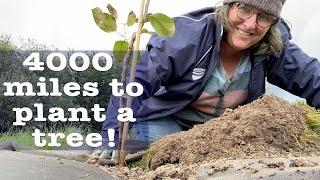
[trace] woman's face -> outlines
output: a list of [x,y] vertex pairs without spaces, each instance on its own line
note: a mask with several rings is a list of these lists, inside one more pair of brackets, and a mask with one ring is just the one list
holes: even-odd
[[256,13],[251,16],[250,18],[246,19],[240,19],[237,13],[238,10],[236,5],[231,5],[230,8],[229,12],[229,16],[228,18],[231,25],[231,27],[228,31],[226,37],[227,42],[231,47],[232,48],[239,51],[247,49],[258,43],[265,35],[269,29],[271,27],[263,27],[259,26],[256,22],[257,14],[260,14],[260,11],[254,8],[253,8]]

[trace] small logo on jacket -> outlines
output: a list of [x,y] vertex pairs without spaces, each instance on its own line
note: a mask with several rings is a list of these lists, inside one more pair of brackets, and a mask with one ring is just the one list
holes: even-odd
[[194,68],[192,72],[192,79],[195,80],[201,79],[204,75],[206,70],[202,68]]

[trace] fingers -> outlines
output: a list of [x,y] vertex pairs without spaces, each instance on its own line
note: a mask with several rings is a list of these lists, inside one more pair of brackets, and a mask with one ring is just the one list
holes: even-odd
[[[86,162],[89,164],[94,164],[98,163],[99,160],[104,159],[108,160],[112,159],[113,155],[112,157],[113,154],[118,154],[112,150],[104,150],[98,149],[94,151],[91,155]],[[114,157],[117,158],[117,157],[118,156]]]

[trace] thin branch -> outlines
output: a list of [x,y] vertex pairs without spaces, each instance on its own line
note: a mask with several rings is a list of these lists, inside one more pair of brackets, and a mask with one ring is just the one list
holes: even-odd
[[116,31],[118,35],[124,38],[125,39],[127,39],[126,36],[117,31]]
[[[124,89],[126,86],[126,78],[127,72],[129,68],[129,62],[131,61],[133,52],[134,51],[133,46],[135,39],[135,32],[132,36],[130,41],[128,50],[124,58],[123,63],[122,71],[121,75],[121,79],[122,85],[121,89]],[[119,124],[119,147],[121,147],[122,142],[123,128],[124,124],[125,123],[121,122]],[[123,96],[122,95],[119,99],[120,103],[119,107],[121,108],[125,107],[126,101],[125,97]],[[120,151],[118,151],[118,157],[120,157]],[[119,163],[119,160],[118,161]]]
[[147,16],[150,3],[150,0],[147,0],[146,4],[145,5],[144,14],[143,19],[144,23],[143,21],[144,24],[146,17]]
[[[131,66],[130,71],[130,78],[129,83],[134,82],[136,74],[136,67],[139,56],[139,50],[141,33],[143,25],[144,18],[144,14],[145,0],[141,0],[140,6],[140,10],[138,22],[138,26],[135,39],[134,46],[133,57]],[[120,167],[124,167],[125,165],[126,147],[126,143],[129,129],[129,122],[125,122],[123,128],[121,144],[121,147],[119,161],[119,165]],[[132,102],[132,97],[129,96],[127,100],[126,105],[127,108],[131,108]],[[145,11],[146,12],[147,12],[147,8]]]

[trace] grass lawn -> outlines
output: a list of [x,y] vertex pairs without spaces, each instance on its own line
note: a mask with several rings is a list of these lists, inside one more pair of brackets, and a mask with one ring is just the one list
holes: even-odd
[[306,104],[302,102],[300,102],[296,104],[302,107],[302,108],[306,110],[307,114],[306,115],[306,124],[308,125],[308,129],[306,135],[307,136],[312,139],[313,138],[319,138],[320,136],[320,110],[316,110],[315,108],[311,107]]
[[[32,135],[33,131],[21,131],[19,132],[7,132],[3,134],[0,134],[0,143],[5,142],[11,142],[15,144],[20,144],[25,146],[32,147],[38,149],[45,150],[49,150],[58,149],[55,147],[51,147],[47,146],[39,148],[40,147],[35,146],[34,142],[34,138]],[[54,131],[56,133],[63,133],[66,135],[70,134],[71,133],[79,133],[83,135],[84,133],[82,130],[71,127],[67,127],[60,130]],[[68,146],[66,142],[66,139],[64,138],[57,142],[61,143],[61,147],[58,148],[67,148]],[[46,135],[45,140],[48,142],[50,142],[48,135],[47,137]]]

